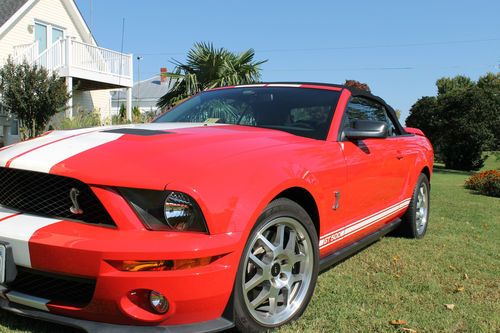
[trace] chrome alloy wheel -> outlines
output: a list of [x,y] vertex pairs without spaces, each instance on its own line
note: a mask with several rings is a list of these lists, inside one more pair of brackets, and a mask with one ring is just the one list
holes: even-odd
[[422,234],[425,230],[428,218],[429,204],[428,191],[428,187],[426,183],[422,182],[418,191],[417,197],[416,210],[416,216],[415,221],[418,234]]
[[242,282],[242,288],[246,307],[254,319],[262,325],[275,326],[282,324],[293,316],[299,309],[305,298],[311,283],[314,261],[311,239],[306,230],[299,221],[289,217],[279,217],[265,224],[254,236],[250,241],[251,245],[245,254],[244,271]]

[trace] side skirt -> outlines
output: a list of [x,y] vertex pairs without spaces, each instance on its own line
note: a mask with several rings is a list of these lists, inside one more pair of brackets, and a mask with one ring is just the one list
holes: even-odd
[[401,219],[398,218],[377,231],[347,246],[320,259],[320,272],[324,271],[331,266],[343,260],[371,244],[375,242],[385,235],[393,230],[401,223]]

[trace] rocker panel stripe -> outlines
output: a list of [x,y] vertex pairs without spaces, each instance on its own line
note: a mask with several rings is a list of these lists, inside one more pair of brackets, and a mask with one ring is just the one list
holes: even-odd
[[320,239],[319,244],[320,250],[339,241],[376,223],[381,221],[394,214],[408,207],[411,198],[402,201],[387,208],[355,222],[341,228],[335,230],[324,235]]

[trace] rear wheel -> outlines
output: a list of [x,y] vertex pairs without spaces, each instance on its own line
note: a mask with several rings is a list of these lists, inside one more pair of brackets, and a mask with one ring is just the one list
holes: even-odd
[[430,206],[430,200],[429,189],[430,191],[429,181],[426,175],[422,173],[419,177],[407,211],[402,219],[401,230],[403,236],[410,238],[422,238],[426,232],[428,223]]
[[277,327],[285,324],[299,317],[304,311],[312,296],[317,279],[319,252],[316,231],[310,217],[301,206],[288,199],[282,198],[274,201],[264,210],[250,235],[241,258],[235,286],[234,304],[236,327],[242,332],[258,332]]

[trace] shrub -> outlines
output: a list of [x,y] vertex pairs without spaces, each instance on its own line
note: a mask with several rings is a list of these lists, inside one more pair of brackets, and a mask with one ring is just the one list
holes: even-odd
[[119,115],[113,115],[111,119],[111,124],[114,125],[120,125],[128,124],[132,123],[125,118],[127,117],[123,118],[118,114]]
[[473,175],[465,181],[465,188],[476,191],[482,194],[496,197],[500,197],[500,171],[496,170],[488,170],[486,171],[480,172]]
[[99,110],[95,109],[91,112],[82,109],[78,109],[75,115],[71,118],[62,117],[59,115],[53,118],[49,124],[49,129],[61,130],[76,129],[94,127],[101,125],[100,112]]

